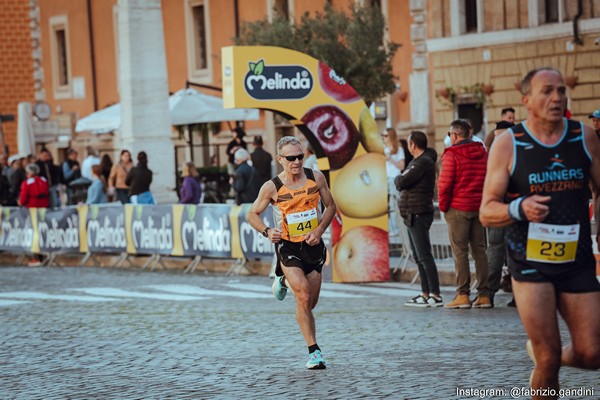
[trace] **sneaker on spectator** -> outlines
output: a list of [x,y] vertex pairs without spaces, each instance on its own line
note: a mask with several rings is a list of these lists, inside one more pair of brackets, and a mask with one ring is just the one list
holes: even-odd
[[272,285],[272,292],[276,299],[281,301],[286,297],[287,291],[287,287],[283,286],[282,280],[284,279],[284,275],[279,277],[275,277],[274,281]]
[[427,301],[430,307],[439,307],[443,306],[443,301],[441,296],[431,295],[432,296],[428,297]]
[[507,303],[507,307],[511,307],[516,308],[517,306],[516,301],[515,303],[515,299],[514,297]]
[[405,306],[416,307],[429,307],[430,305],[428,302],[428,298],[427,298],[422,295],[419,295],[405,302]]
[[477,297],[475,301],[472,305],[473,308],[492,308],[492,305],[489,296],[481,295]]
[[444,308],[451,309],[470,309],[472,306],[471,302],[468,295],[466,294],[459,294],[449,303],[444,304]]
[[324,359],[320,350],[315,350],[314,352],[309,354],[309,358],[307,364],[306,362],[306,367],[309,369],[326,369],[326,363]]
[[28,266],[31,267],[37,267],[42,266],[42,262],[36,258],[33,258],[35,259],[31,259],[28,263]]

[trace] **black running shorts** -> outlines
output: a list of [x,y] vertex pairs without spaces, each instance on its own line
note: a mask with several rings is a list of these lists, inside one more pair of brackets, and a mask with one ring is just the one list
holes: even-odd
[[600,283],[596,276],[596,266],[593,264],[585,265],[575,262],[557,265],[558,264],[543,264],[537,263],[533,265],[527,263],[517,262],[509,258],[508,265],[511,276],[517,281],[522,282],[548,282],[552,283],[558,292],[577,293],[583,293],[600,291]]
[[279,261],[276,268],[276,275],[279,276],[283,275],[281,264],[287,267],[297,267],[303,270],[304,274],[306,275],[313,271],[321,272],[326,259],[326,249],[322,239],[318,245],[311,246],[304,242],[295,242],[287,241],[282,239],[275,247],[276,254]]

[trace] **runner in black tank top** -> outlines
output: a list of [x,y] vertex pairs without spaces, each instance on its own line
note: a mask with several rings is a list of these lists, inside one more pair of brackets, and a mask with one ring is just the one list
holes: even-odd
[[[490,152],[486,178],[479,218],[485,226],[507,227],[507,243],[514,293],[518,311],[528,338],[527,351],[534,364],[527,392],[520,395],[535,399],[559,397],[559,371],[562,365],[592,370],[600,369],[600,287],[595,272],[595,265],[592,255],[588,207],[589,195],[588,186],[590,178],[595,185],[600,184],[600,144],[591,128],[563,118],[567,103],[566,86],[560,72],[550,68],[540,68],[529,72],[522,81],[522,101],[529,115],[526,121],[496,138]],[[558,319],[559,313],[565,321],[572,339],[571,343],[563,345]]]
[[551,280],[563,291],[577,292],[595,290],[598,284],[589,274],[579,275],[580,270],[595,270],[595,263],[592,247],[588,205],[590,194],[588,185],[591,157],[583,140],[582,125],[578,122],[565,120],[565,131],[561,140],[553,146],[543,145],[528,132],[526,124],[520,124],[510,129],[514,145],[513,168],[508,187],[507,197],[509,201],[520,197],[535,194],[551,197],[549,213],[542,223],[561,226],[579,226],[579,236],[572,241],[577,242],[573,261],[565,262],[568,258],[569,246],[561,241],[541,241],[538,257],[527,256],[528,234],[530,226],[529,221],[517,221],[506,228],[506,241],[509,258],[509,268],[515,279],[533,282]]

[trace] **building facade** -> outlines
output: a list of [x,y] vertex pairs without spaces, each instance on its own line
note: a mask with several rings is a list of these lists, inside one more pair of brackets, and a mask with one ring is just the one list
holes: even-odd
[[[353,3],[379,6],[388,20],[388,40],[402,44],[393,61],[398,90],[376,103],[386,111],[378,122],[381,129],[393,125],[405,136],[412,128],[427,131],[440,151],[449,122],[458,117],[468,117],[482,134],[489,132],[500,116],[500,109],[510,106],[517,110],[517,119],[526,117],[516,85],[526,71],[534,67],[549,65],[560,69],[569,80],[569,106],[574,118],[585,120],[591,111],[600,107],[600,43],[600,2],[593,0],[329,0],[335,8],[346,9]],[[0,13],[0,45],[3,49],[1,74],[0,113],[15,113],[18,101],[45,101],[53,112],[44,135],[38,135],[39,143],[51,147],[58,159],[69,144],[80,149],[90,144],[114,156],[120,148],[112,134],[75,134],[73,128],[78,119],[121,100],[119,84],[124,45],[118,42],[125,40],[119,18],[119,0],[28,0],[2,0],[5,12]],[[243,22],[273,17],[275,12],[287,15],[292,23],[304,13],[321,11],[326,1],[270,0],[161,0],[168,91],[172,93],[192,82],[207,86],[198,90],[220,97],[220,92],[209,87],[221,88],[220,48],[233,44]],[[261,120],[245,122],[247,133],[263,135],[266,148],[272,152],[279,136],[294,132],[294,128],[284,120],[268,112],[261,112]],[[229,124],[211,124],[211,132],[172,130],[175,146],[185,147],[191,135],[195,143],[209,142],[210,146],[222,146],[230,139]],[[3,124],[7,145],[16,150],[16,126],[16,122]],[[205,164],[214,163],[214,155],[199,149],[196,157]],[[179,161],[190,156],[184,152],[178,156]],[[218,163],[225,163],[221,152]],[[129,48],[135,48],[135,43],[128,43]]]
[[[60,115],[74,124],[77,119],[120,101],[119,83],[120,43],[118,15],[119,5],[116,0],[90,0],[74,2],[66,0],[46,0],[40,10],[41,50],[43,56],[45,100],[51,107],[56,118]],[[291,23],[306,12],[321,11],[326,1],[308,2],[293,0],[226,0],[161,0],[169,93],[177,92],[189,82],[221,88],[220,48],[233,44],[243,22],[273,17],[275,11],[289,16]],[[403,44],[394,62],[395,73],[399,78],[399,92],[382,100],[386,107],[386,117],[380,121],[381,128],[393,125],[401,118],[409,119],[409,102],[398,93],[408,91],[408,68],[412,46],[408,29],[411,18],[406,1],[383,0],[375,2],[362,0],[359,4],[366,5],[377,4],[390,19],[388,39]],[[279,136],[293,132],[293,128],[285,120],[264,112],[259,121],[249,121],[244,125],[249,134],[262,134],[268,150],[274,151],[275,142]],[[106,152],[116,151],[111,135],[73,134],[73,144],[81,148],[91,144]],[[208,139],[212,142],[222,144],[229,140],[229,124],[210,127],[221,132],[217,135],[196,132],[194,142],[198,143]],[[347,9],[356,0],[339,0],[331,2],[336,8]],[[174,132],[175,142],[182,146],[184,142],[177,142],[177,137],[188,137],[189,132]],[[220,96],[219,91],[204,87],[199,90],[205,93]],[[67,143],[57,142],[59,147],[67,147]]]
[[[38,79],[41,66],[40,54],[37,50],[40,37],[36,22],[39,11],[37,7],[36,1],[10,0],[5,0],[0,3],[0,113],[4,122],[0,121],[0,127],[3,134],[0,138],[0,154],[6,153],[4,147],[8,148],[8,155],[17,153],[17,142],[16,138],[17,126],[17,110],[19,102],[32,102],[36,100],[36,87],[41,86]],[[34,78],[34,64],[36,73],[36,78]]]
[[594,110],[600,108],[600,2],[592,0],[569,1],[565,0],[445,0],[411,1],[411,11],[426,13],[426,52],[431,86],[429,91],[431,132],[435,133],[436,142],[440,148],[451,121],[459,116],[471,119],[476,132],[489,133],[500,118],[501,108],[514,107],[517,120],[526,118],[526,110],[521,104],[520,81],[527,71],[538,67],[549,66],[559,69],[564,75],[568,87],[569,107],[573,118],[588,123],[588,115]]

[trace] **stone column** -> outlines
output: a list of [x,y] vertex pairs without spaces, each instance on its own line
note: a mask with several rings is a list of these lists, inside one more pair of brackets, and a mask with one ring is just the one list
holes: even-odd
[[430,122],[429,82],[427,50],[426,45],[427,34],[426,23],[426,0],[410,0],[410,11],[413,16],[413,23],[411,26],[411,40],[414,46],[415,50],[412,61],[413,72],[409,75],[410,88],[411,122],[417,126],[429,126]]
[[41,29],[40,24],[40,10],[38,0],[31,0],[29,1],[32,53],[33,65],[34,71],[33,75],[34,81],[35,101],[46,101],[46,96],[44,84],[44,71],[42,65]]
[[116,144],[121,148],[130,150],[135,164],[138,151],[144,151],[148,154],[149,168],[154,172],[151,190],[158,203],[174,203],[177,199],[175,192],[175,173],[174,148],[168,104],[168,85],[161,3],[161,0],[118,0],[119,80],[122,124],[116,138]]

